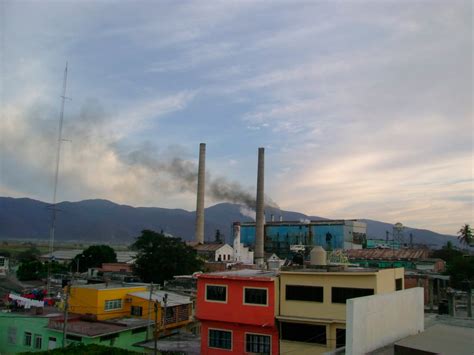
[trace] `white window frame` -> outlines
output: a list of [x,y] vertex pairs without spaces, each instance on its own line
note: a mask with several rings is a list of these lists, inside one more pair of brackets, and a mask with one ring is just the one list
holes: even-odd
[[[123,300],[121,299],[112,299],[110,300],[105,300],[104,303],[104,311],[106,312],[119,310],[123,309]],[[120,302],[120,307],[110,308],[107,307],[107,303],[110,302],[115,302],[118,301]]]
[[270,350],[269,354],[271,355],[272,353],[272,335],[268,334],[259,333],[249,332],[244,332],[244,350],[246,354],[249,354],[246,349],[247,349],[247,334],[250,335],[266,336],[270,338]]
[[[265,287],[256,287],[244,286],[243,289],[243,297],[242,301],[244,305],[253,306],[268,307],[269,305],[269,289]],[[247,289],[262,289],[266,290],[266,303],[264,304],[246,303],[245,300],[245,290]]]
[[[212,284],[206,283],[205,286],[205,301],[208,302],[221,303],[226,304],[228,301],[228,285],[220,284]],[[207,286],[212,286],[225,287],[226,291],[226,297],[225,301],[213,300],[209,300],[207,296]]]
[[[233,331],[228,329],[214,328],[208,328],[208,340],[207,342],[208,348],[213,349],[217,349],[219,350],[232,352],[233,350],[233,345],[234,341],[233,336]],[[231,334],[231,348],[229,349],[222,348],[218,348],[210,346],[210,331],[213,330],[226,332],[230,332]]]

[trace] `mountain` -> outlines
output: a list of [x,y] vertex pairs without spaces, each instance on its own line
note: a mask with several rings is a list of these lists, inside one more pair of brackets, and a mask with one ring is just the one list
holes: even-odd
[[[151,207],[133,207],[114,203],[110,201],[97,199],[75,202],[62,202],[57,204],[58,213],[56,231],[56,239],[61,240],[119,242],[129,243],[144,229],[162,231],[181,237],[186,240],[191,240],[194,235],[195,211],[191,212],[181,209],[171,209]],[[0,197],[0,239],[26,238],[33,239],[48,239],[51,217],[50,204],[27,198],[18,198]],[[205,209],[205,218],[206,240],[212,240],[217,229],[225,235],[227,243],[231,241],[231,226],[234,221],[252,221],[251,212],[238,205],[229,203],[220,203]],[[431,244],[436,247],[443,245],[450,239],[457,246],[457,240],[451,236],[439,234],[428,230],[406,228],[405,234],[413,233],[415,243]],[[282,216],[283,220],[290,221],[296,221],[305,219],[320,220],[325,218],[314,216],[308,216],[301,213],[270,208],[266,210],[267,218],[273,215],[277,221]],[[393,224],[366,219],[368,236],[385,238],[385,230],[392,231]]]

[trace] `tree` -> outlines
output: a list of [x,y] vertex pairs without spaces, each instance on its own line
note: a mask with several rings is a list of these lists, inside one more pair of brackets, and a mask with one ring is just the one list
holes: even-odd
[[38,249],[34,246],[31,247],[19,253],[16,258],[19,262],[33,261],[38,260],[38,259],[41,254],[40,250]]
[[459,250],[455,249],[451,241],[448,241],[446,245],[441,248],[443,249],[436,250],[433,252],[431,256],[435,258],[439,258],[444,260],[448,265],[453,263],[455,259],[456,259],[463,256],[463,253]]
[[21,281],[33,280],[37,280],[41,278],[45,272],[45,268],[43,264],[38,260],[32,260],[30,261],[25,261],[21,263],[17,271],[17,278]]
[[454,288],[461,289],[463,281],[474,281],[474,256],[462,256],[456,258],[449,264],[447,264],[447,268],[446,272],[450,277],[450,283]]
[[189,274],[201,270],[203,265],[202,261],[198,258],[195,250],[184,243],[180,238],[172,237],[168,237],[160,233],[145,229],[142,233],[130,247],[138,252],[134,267],[134,272],[145,282],[163,283],[164,281],[172,279],[176,275]]
[[466,245],[467,246],[471,245],[473,242],[473,233],[471,228],[469,224],[465,224],[465,225],[461,227],[461,228],[458,232],[458,239],[461,243]]
[[80,272],[87,271],[88,268],[95,267],[100,267],[104,263],[112,263],[117,262],[117,257],[114,249],[107,245],[93,245],[84,250],[82,253],[75,256],[70,265],[75,272],[78,268]]

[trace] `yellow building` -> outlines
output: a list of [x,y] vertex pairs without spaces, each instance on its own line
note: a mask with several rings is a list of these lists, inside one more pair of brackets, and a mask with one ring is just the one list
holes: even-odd
[[[173,292],[165,291],[155,291],[150,295],[148,286],[130,286],[99,284],[92,284],[90,285],[75,285],[71,287],[69,298],[69,312],[89,316],[93,319],[98,320],[105,320],[128,317],[149,319],[154,323],[155,315],[155,302],[158,308],[157,312],[158,324],[163,324],[165,329],[170,329],[184,326],[191,322],[192,310],[192,302],[189,297],[180,295]],[[166,306],[166,321],[163,323],[162,317]]]
[[319,354],[345,346],[346,300],[352,298],[384,293],[390,293],[404,288],[404,268],[378,270],[344,267],[330,267],[325,269],[307,268],[298,268],[280,272],[280,303],[277,317],[280,325],[280,353],[311,354]]

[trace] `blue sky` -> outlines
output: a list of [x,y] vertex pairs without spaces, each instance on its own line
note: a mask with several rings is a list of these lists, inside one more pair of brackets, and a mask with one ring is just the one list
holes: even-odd
[[[0,195],[51,200],[60,90],[65,61],[69,62],[68,94],[73,100],[66,103],[64,137],[70,141],[63,143],[58,200],[104,198],[129,205],[195,209],[195,193],[167,168],[167,163],[176,157],[194,167],[200,142],[207,142],[207,163],[209,176],[239,183],[243,191],[255,192],[257,147],[266,146],[266,192],[282,208],[330,218],[370,218],[453,234],[465,223],[473,223],[472,8],[471,1],[275,1],[97,1],[2,1],[0,6],[1,56],[1,148]],[[208,197],[207,206],[221,201]],[[146,159],[132,160],[139,151]]]

